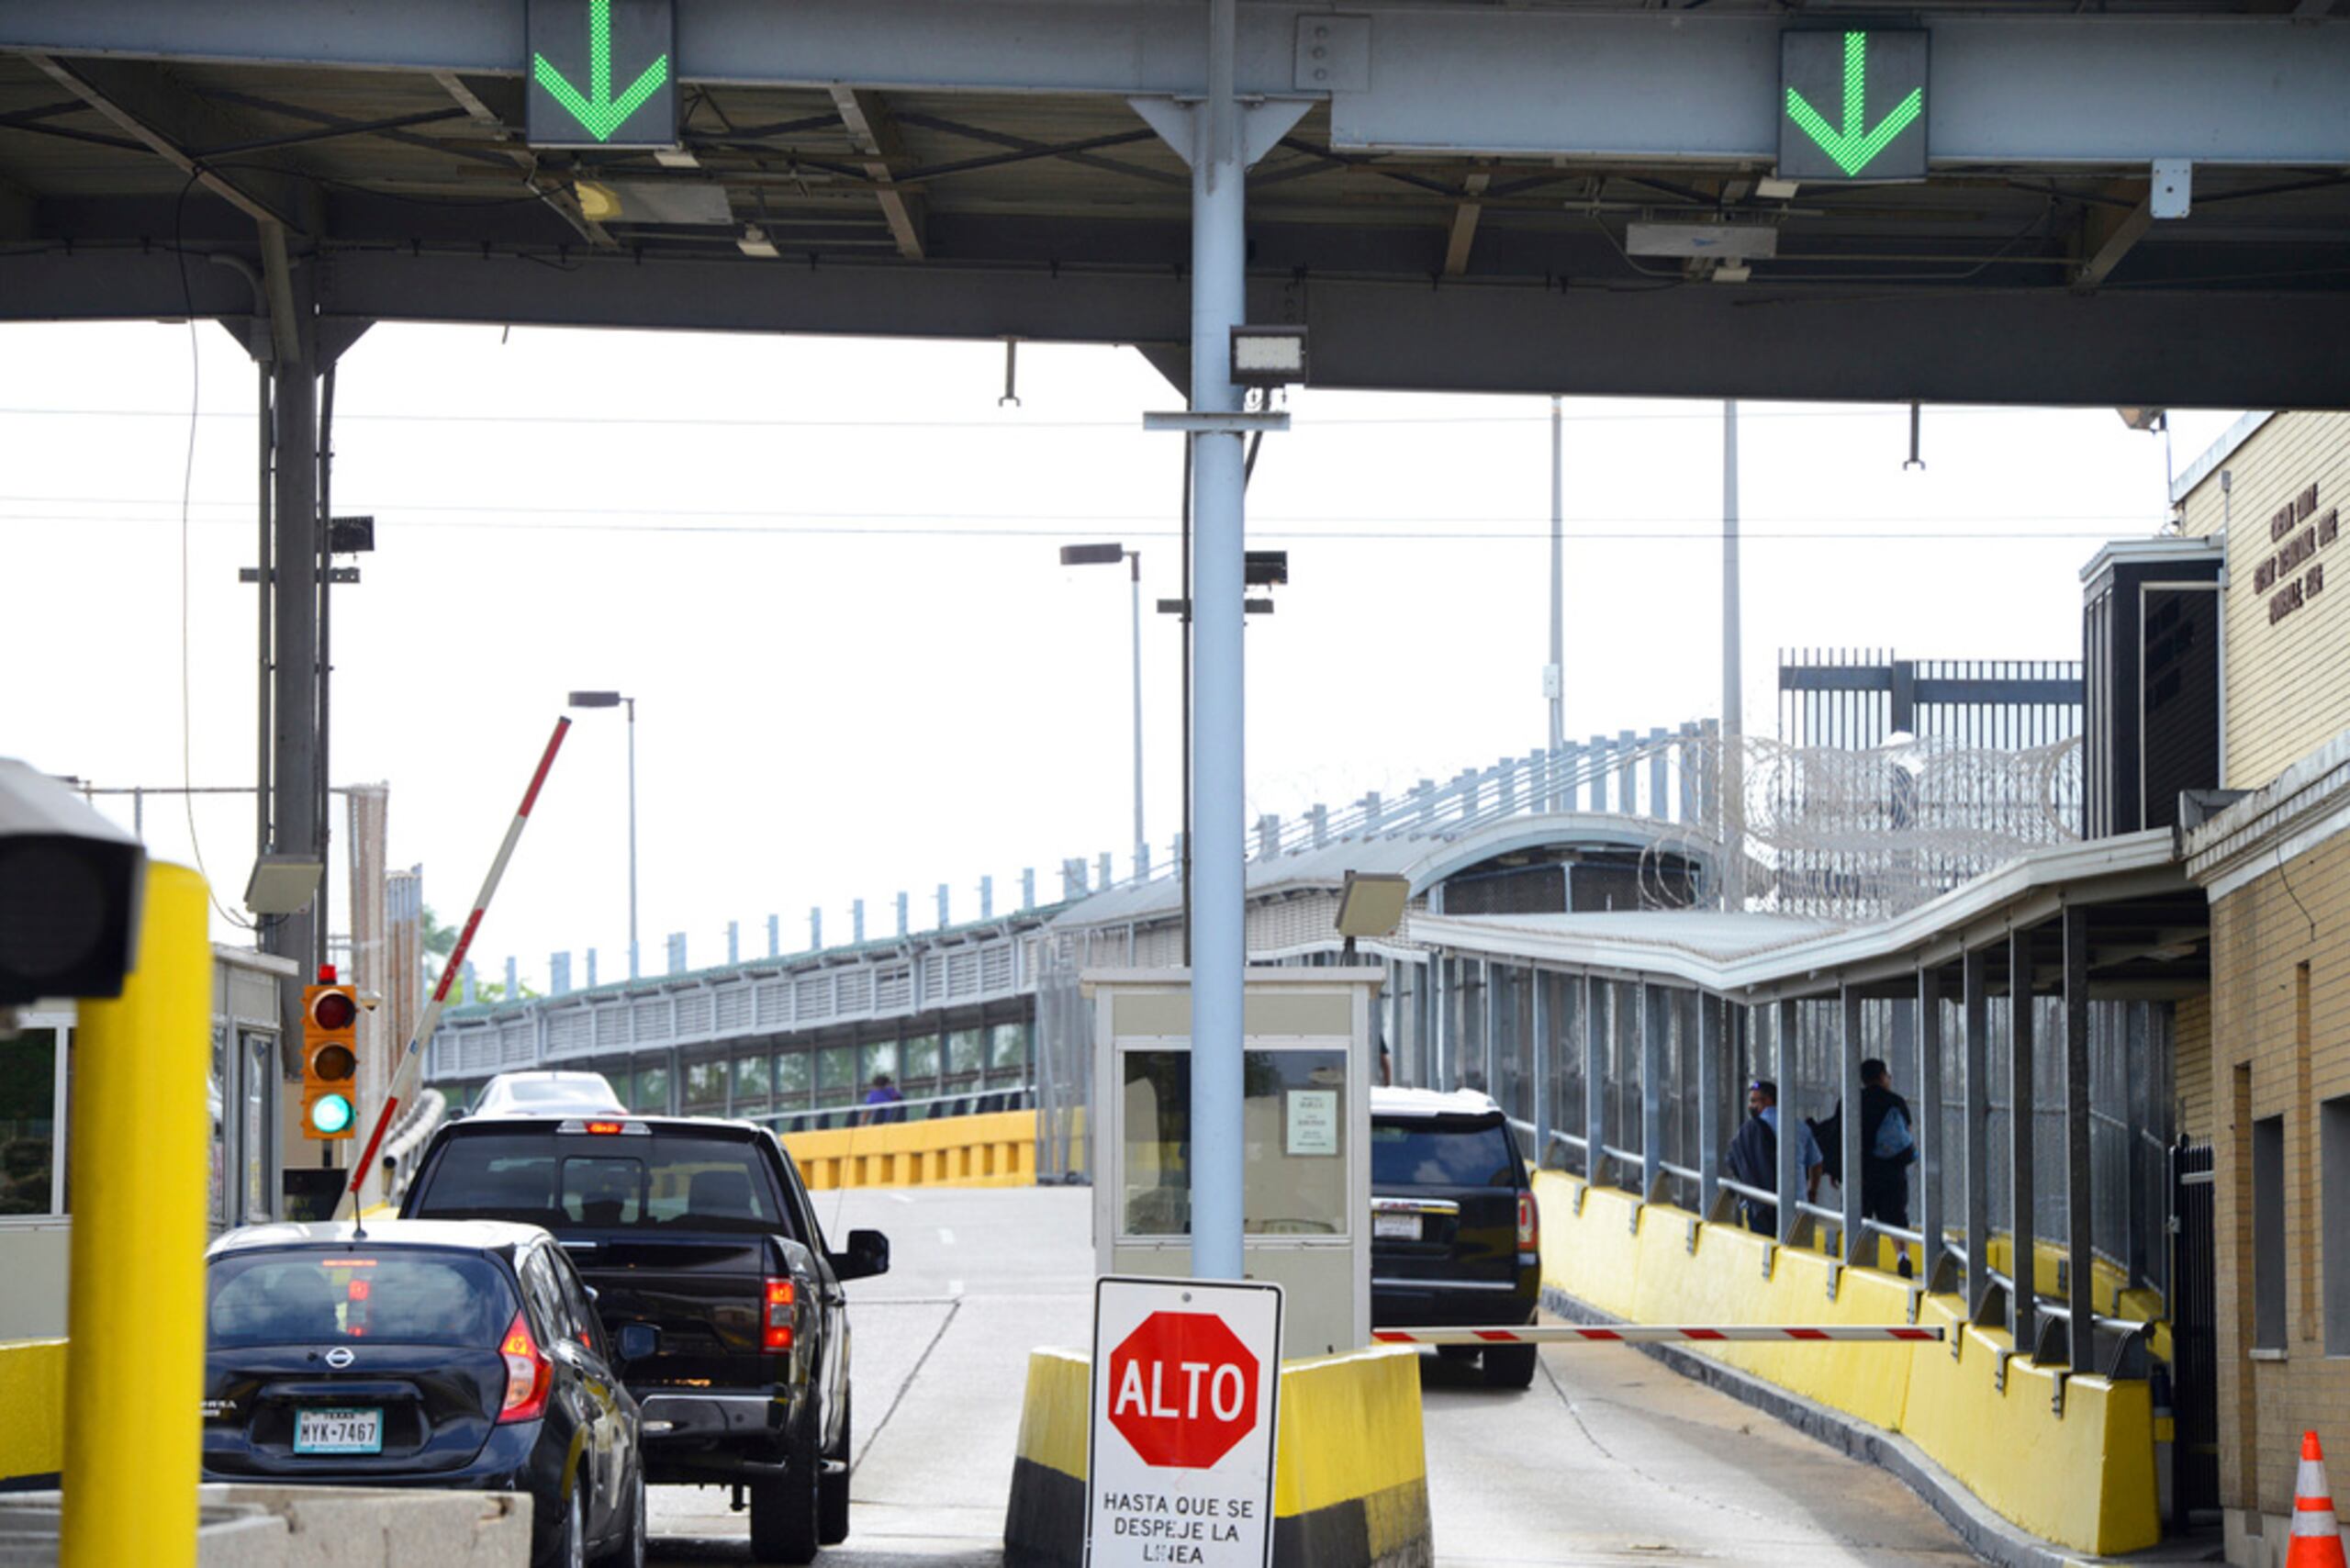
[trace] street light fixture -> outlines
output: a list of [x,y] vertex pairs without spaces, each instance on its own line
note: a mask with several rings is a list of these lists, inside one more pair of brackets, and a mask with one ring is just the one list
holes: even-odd
[[1140,551],[1128,551],[1120,542],[1061,546],[1059,556],[1061,566],[1117,565],[1122,559],[1129,564],[1132,609],[1132,688],[1134,854],[1136,875],[1140,876],[1147,850],[1145,821],[1139,572]]
[[640,977],[640,949],[638,938],[638,899],[634,722],[634,699],[617,691],[575,690],[569,694],[568,706],[576,710],[604,709],[625,706],[627,715],[628,737],[629,976],[632,981]]
[[1343,958],[1353,958],[1357,937],[1379,938],[1392,935],[1402,922],[1411,896],[1410,879],[1401,874],[1346,871],[1338,907],[1334,923],[1337,932],[1344,938]]

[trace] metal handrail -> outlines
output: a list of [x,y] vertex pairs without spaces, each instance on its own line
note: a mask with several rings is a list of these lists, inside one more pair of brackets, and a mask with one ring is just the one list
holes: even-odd
[[1579,1151],[1587,1151],[1589,1145],[1587,1137],[1569,1132],[1554,1127],[1550,1134],[1551,1139]]
[[1628,1150],[1603,1144],[1600,1150],[1604,1157],[1621,1162],[1635,1165],[1645,1164],[1645,1157],[1639,1152]]
[[1863,1215],[1860,1223],[1864,1232],[1871,1232],[1923,1248],[1925,1240],[1922,1229],[1907,1228]]
[[1703,1173],[1698,1170],[1675,1164],[1670,1161],[1659,1160],[1659,1169],[1663,1172],[1686,1181],[1703,1182]]
[[898,1112],[1002,1096],[1025,1100],[1035,1093],[1035,1083],[1025,1082],[1000,1088],[975,1088],[957,1092],[946,1092],[889,1103],[885,1105],[869,1106],[861,1103],[819,1107],[798,1107],[744,1114],[737,1118],[782,1130],[777,1124],[826,1116],[859,1116],[867,1112],[884,1110]]
[[1776,1193],[1743,1182],[1727,1176],[1718,1176],[1716,1184],[1720,1188],[1756,1202],[1774,1205],[1780,1201]]

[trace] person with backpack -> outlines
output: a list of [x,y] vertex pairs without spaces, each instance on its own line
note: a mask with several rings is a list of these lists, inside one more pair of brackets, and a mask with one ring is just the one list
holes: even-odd
[[[1909,1103],[1894,1090],[1886,1062],[1871,1058],[1861,1064],[1861,1148],[1862,1152],[1861,1192],[1863,1217],[1906,1229],[1909,1225],[1908,1168],[1919,1159]],[[1827,1154],[1827,1174],[1841,1187],[1844,1182],[1841,1154],[1841,1103],[1826,1121],[1811,1125],[1813,1133]],[[1906,1278],[1913,1272],[1906,1247],[1900,1256],[1899,1271]]]
[[[1774,1081],[1758,1079],[1750,1083],[1747,1101],[1749,1115],[1729,1146],[1725,1159],[1731,1177],[1743,1184],[1775,1193],[1777,1184],[1777,1087]],[[1815,1198],[1823,1163],[1821,1151],[1808,1122],[1799,1128],[1798,1163],[1807,1182],[1807,1200]],[[1764,1235],[1776,1233],[1776,1205],[1740,1195],[1743,1221],[1749,1229]]]

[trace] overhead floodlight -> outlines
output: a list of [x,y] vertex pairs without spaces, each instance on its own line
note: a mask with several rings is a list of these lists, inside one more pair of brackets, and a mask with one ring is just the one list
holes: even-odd
[[698,158],[689,148],[681,145],[676,147],[655,149],[653,154],[655,162],[662,166],[674,169],[694,169],[699,167]]
[[2115,411],[2131,430],[2145,432],[2154,431],[2163,428],[2167,410],[2163,408],[2119,408]]
[[617,691],[574,690],[568,694],[567,705],[574,709],[602,709],[619,707],[623,700],[623,695]]
[[738,247],[745,255],[766,259],[778,259],[780,252],[758,224],[746,224],[737,241]]
[[1303,325],[1248,326],[1234,326],[1230,332],[1230,379],[1238,386],[1270,387],[1301,384],[1307,380],[1306,328]]
[[602,222],[619,218],[621,212],[621,204],[618,194],[610,187],[596,181],[581,179],[574,182],[572,189],[585,219],[591,222]]
[[1124,560],[1125,552],[1122,543],[1064,545],[1059,552],[1059,563],[1065,566],[1108,564],[1116,565]]
[[1794,198],[1798,193],[1800,184],[1796,181],[1766,176],[1758,181],[1755,193],[1758,197],[1774,200],[1786,200]]
[[1635,256],[1674,258],[1718,258],[1746,261],[1775,258],[1778,229],[1763,224],[1633,222],[1627,227],[1626,253]]
[[1401,924],[1411,896],[1410,879],[1403,874],[1366,873],[1349,870],[1346,874],[1335,923],[1336,931],[1347,939],[1349,949],[1357,937],[1382,937],[1392,935]]
[[312,902],[324,872],[322,860],[296,855],[266,854],[256,858],[243,900],[248,912],[257,916],[286,916],[297,913]]
[[1248,551],[1244,553],[1244,588],[1283,586],[1289,581],[1286,551]]

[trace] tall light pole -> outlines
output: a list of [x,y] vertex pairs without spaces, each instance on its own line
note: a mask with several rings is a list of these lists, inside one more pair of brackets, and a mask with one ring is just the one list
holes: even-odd
[[1125,549],[1121,543],[1062,546],[1058,556],[1063,566],[1129,563],[1132,628],[1133,837],[1136,875],[1141,875],[1147,853],[1145,816],[1139,571],[1140,551]]
[[629,978],[632,980],[640,978],[640,949],[638,938],[638,906],[635,764],[634,757],[634,700],[617,691],[574,691],[569,694],[568,704],[572,709],[605,709],[625,706],[627,720],[629,914]]

